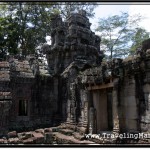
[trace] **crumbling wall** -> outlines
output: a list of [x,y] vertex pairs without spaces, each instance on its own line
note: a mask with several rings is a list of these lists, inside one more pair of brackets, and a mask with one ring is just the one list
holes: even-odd
[[12,103],[12,94],[10,86],[10,68],[9,63],[5,61],[1,61],[0,64],[0,136],[2,136],[2,135],[7,133],[9,126],[9,122],[10,110]]
[[[103,86],[108,85],[112,83],[113,91],[115,98],[113,95],[113,117],[114,127],[113,131],[124,132],[149,132],[149,94],[150,90],[149,83],[149,75],[150,71],[149,69],[150,55],[150,51],[148,45],[148,40],[146,40],[143,44],[140,54],[139,52],[134,56],[130,56],[124,59],[125,60],[119,59],[114,59],[111,61],[101,63],[101,66],[92,68],[85,70],[82,74],[78,76],[79,78],[79,82],[84,85],[86,90],[90,90],[94,95],[95,91],[91,89],[98,89],[98,87]],[[92,100],[90,96],[88,102],[90,104]],[[98,102],[98,96],[93,99]],[[89,108],[88,110],[89,114],[92,113]],[[99,91],[100,94],[103,91]],[[90,133],[90,126],[89,131]],[[101,115],[101,113],[98,114]],[[90,125],[90,120],[89,123]]]

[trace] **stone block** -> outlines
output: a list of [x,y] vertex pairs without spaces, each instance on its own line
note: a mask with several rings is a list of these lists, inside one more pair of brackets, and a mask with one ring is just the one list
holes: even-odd
[[0,139],[0,144],[4,144],[8,143],[7,139]]
[[15,131],[11,131],[13,132],[10,132],[7,134],[8,138],[12,138],[17,137],[17,132]]
[[35,137],[31,137],[31,138],[26,139],[21,142],[24,144],[35,144],[36,138]]
[[35,132],[38,133],[44,134],[44,129],[36,129]]
[[25,132],[24,138],[25,137],[27,139],[32,137],[32,132]]
[[69,129],[60,129],[59,132],[63,134],[71,136],[72,135],[74,131]]
[[9,144],[18,144],[22,142],[18,139],[20,138],[15,137],[17,138],[9,138],[8,141]]
[[17,134],[19,139],[24,139],[25,135],[25,132],[21,132],[23,133],[19,133]]
[[59,129],[56,127],[51,127],[53,133],[54,132],[58,132]]
[[77,131],[82,135],[86,133],[87,129],[84,127],[77,127]]
[[81,141],[85,139],[85,136],[80,134],[81,133],[75,132],[74,131],[73,135],[75,138],[81,140]]
[[44,130],[45,134],[47,132],[52,132],[52,129],[50,128],[45,128]]
[[46,132],[45,135],[45,143],[48,144],[52,144],[53,142],[53,136],[52,132]]
[[44,142],[44,135],[41,133],[33,132],[33,136],[35,139],[35,143],[38,144],[43,144]]

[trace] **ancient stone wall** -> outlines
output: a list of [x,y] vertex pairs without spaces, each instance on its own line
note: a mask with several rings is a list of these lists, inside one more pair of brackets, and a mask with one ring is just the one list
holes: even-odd
[[[130,56],[123,60],[119,58],[107,62],[102,61],[103,55],[100,49],[100,43],[101,39],[90,30],[90,24],[85,12],[81,11],[78,13],[72,13],[65,23],[59,15],[53,15],[51,22],[51,45],[45,44],[40,48],[37,48],[35,55],[30,55],[25,58],[18,56],[9,57],[6,61],[0,61],[0,136],[6,134],[10,130],[15,130],[22,131],[42,127],[60,125],[62,122],[66,128],[70,128],[77,132],[81,133],[82,135],[89,132],[94,133],[100,132],[106,130],[113,133],[126,132],[148,132],[150,129],[150,118],[149,114],[150,106],[150,53],[148,39],[144,47],[144,41],[141,51],[138,51],[135,56]],[[31,143],[35,140],[34,136],[39,136],[34,131],[34,135],[25,132],[25,136],[31,136]],[[44,136],[52,136],[50,135],[39,135],[43,141]],[[70,132],[66,129],[61,132]],[[30,143],[28,140],[24,142]],[[19,137],[17,137],[18,142]]]
[[[86,86],[86,89],[91,91],[91,92],[94,97],[96,91],[102,88],[107,89],[113,86],[113,93],[112,97],[113,105],[112,104],[113,112],[113,120],[114,124],[113,131],[123,132],[149,132],[149,91],[150,93],[149,84],[149,49],[145,50],[141,49],[141,53],[139,55],[139,51],[135,56],[130,56],[124,60],[120,59],[114,59],[108,62],[102,62],[101,66],[88,69],[83,72],[82,75],[79,75],[79,82]],[[96,97],[93,101],[97,101],[97,105],[100,98]],[[102,89],[98,94],[102,93]],[[100,113],[96,115],[102,115]],[[90,112],[90,108],[88,111]],[[93,107],[96,108],[97,106]]]
[[[83,99],[80,90],[81,86],[77,84],[75,80],[79,72],[84,70],[90,67],[100,64],[103,55],[100,50],[100,38],[94,34],[90,29],[90,25],[89,20],[86,16],[86,12],[81,11],[78,13],[74,13],[70,15],[68,19],[64,22],[59,15],[54,15],[51,19],[51,33],[50,31],[51,39],[51,45],[43,44],[42,47],[38,47],[35,54],[24,57],[18,55],[16,56],[8,56],[5,62],[0,62],[1,67],[2,65],[1,74],[0,85],[1,99],[1,108],[2,114],[6,111],[6,108],[2,109],[3,103],[7,108],[7,113],[6,113],[9,117],[5,120],[6,116],[2,115],[1,120],[3,123],[3,126],[1,122],[1,128],[7,124],[4,122],[7,122],[9,126],[9,130],[21,130],[32,129],[32,127],[37,127],[47,125],[51,126],[52,125],[54,126],[66,121],[70,124],[79,124],[80,127],[84,125],[87,126],[87,99],[85,95]],[[6,103],[4,99],[9,99]],[[9,102],[11,102],[12,102],[11,106]],[[7,104],[9,103],[9,108]]]
[[8,117],[9,119],[9,113],[12,103],[12,94],[10,86],[10,67],[8,62],[4,61],[3,61],[1,62],[0,63],[0,136],[7,133],[8,131],[9,122]]
[[136,95],[136,85],[135,81],[134,76],[127,76],[129,77],[125,77],[122,84],[120,88],[121,88],[120,93],[120,98],[119,111],[120,129],[123,132],[128,132],[137,131],[139,130],[139,126],[138,122],[139,116],[138,111],[139,113],[139,100],[137,96]]

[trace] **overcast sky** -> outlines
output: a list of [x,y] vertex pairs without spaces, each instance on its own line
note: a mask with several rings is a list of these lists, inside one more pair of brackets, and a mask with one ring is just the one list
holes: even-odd
[[95,9],[94,13],[95,11],[95,16],[92,20],[91,18],[90,21],[92,24],[91,29],[93,30],[97,26],[98,18],[108,17],[109,16],[113,15],[117,15],[121,13],[122,12],[127,12],[131,15],[140,14],[140,15],[145,17],[145,19],[141,21],[139,25],[144,28],[149,32],[150,32],[150,14],[149,16],[150,12],[150,2],[149,5],[97,5],[99,6]]

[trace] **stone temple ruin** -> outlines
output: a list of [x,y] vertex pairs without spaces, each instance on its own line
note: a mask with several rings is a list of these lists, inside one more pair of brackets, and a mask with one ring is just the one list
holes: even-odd
[[[123,59],[114,59],[108,62],[101,61],[104,56],[100,49],[100,43],[101,39],[90,30],[90,25],[89,20],[86,16],[86,12],[81,11],[73,14],[72,13],[65,23],[59,15],[53,15],[51,22],[51,45],[43,44],[42,48],[38,49],[35,55],[30,55],[25,58],[18,56],[8,56],[6,60],[0,60],[0,144],[18,144],[20,143],[29,144],[46,143],[44,144],[63,143],[77,143],[82,144],[103,143],[132,142],[132,139],[124,140],[117,138],[110,139],[106,138],[86,138],[85,135],[90,134],[100,134],[104,132],[117,134],[122,133],[150,133],[150,39],[143,42],[141,50],[134,56]],[[148,138],[135,140],[138,143],[150,143]]]

